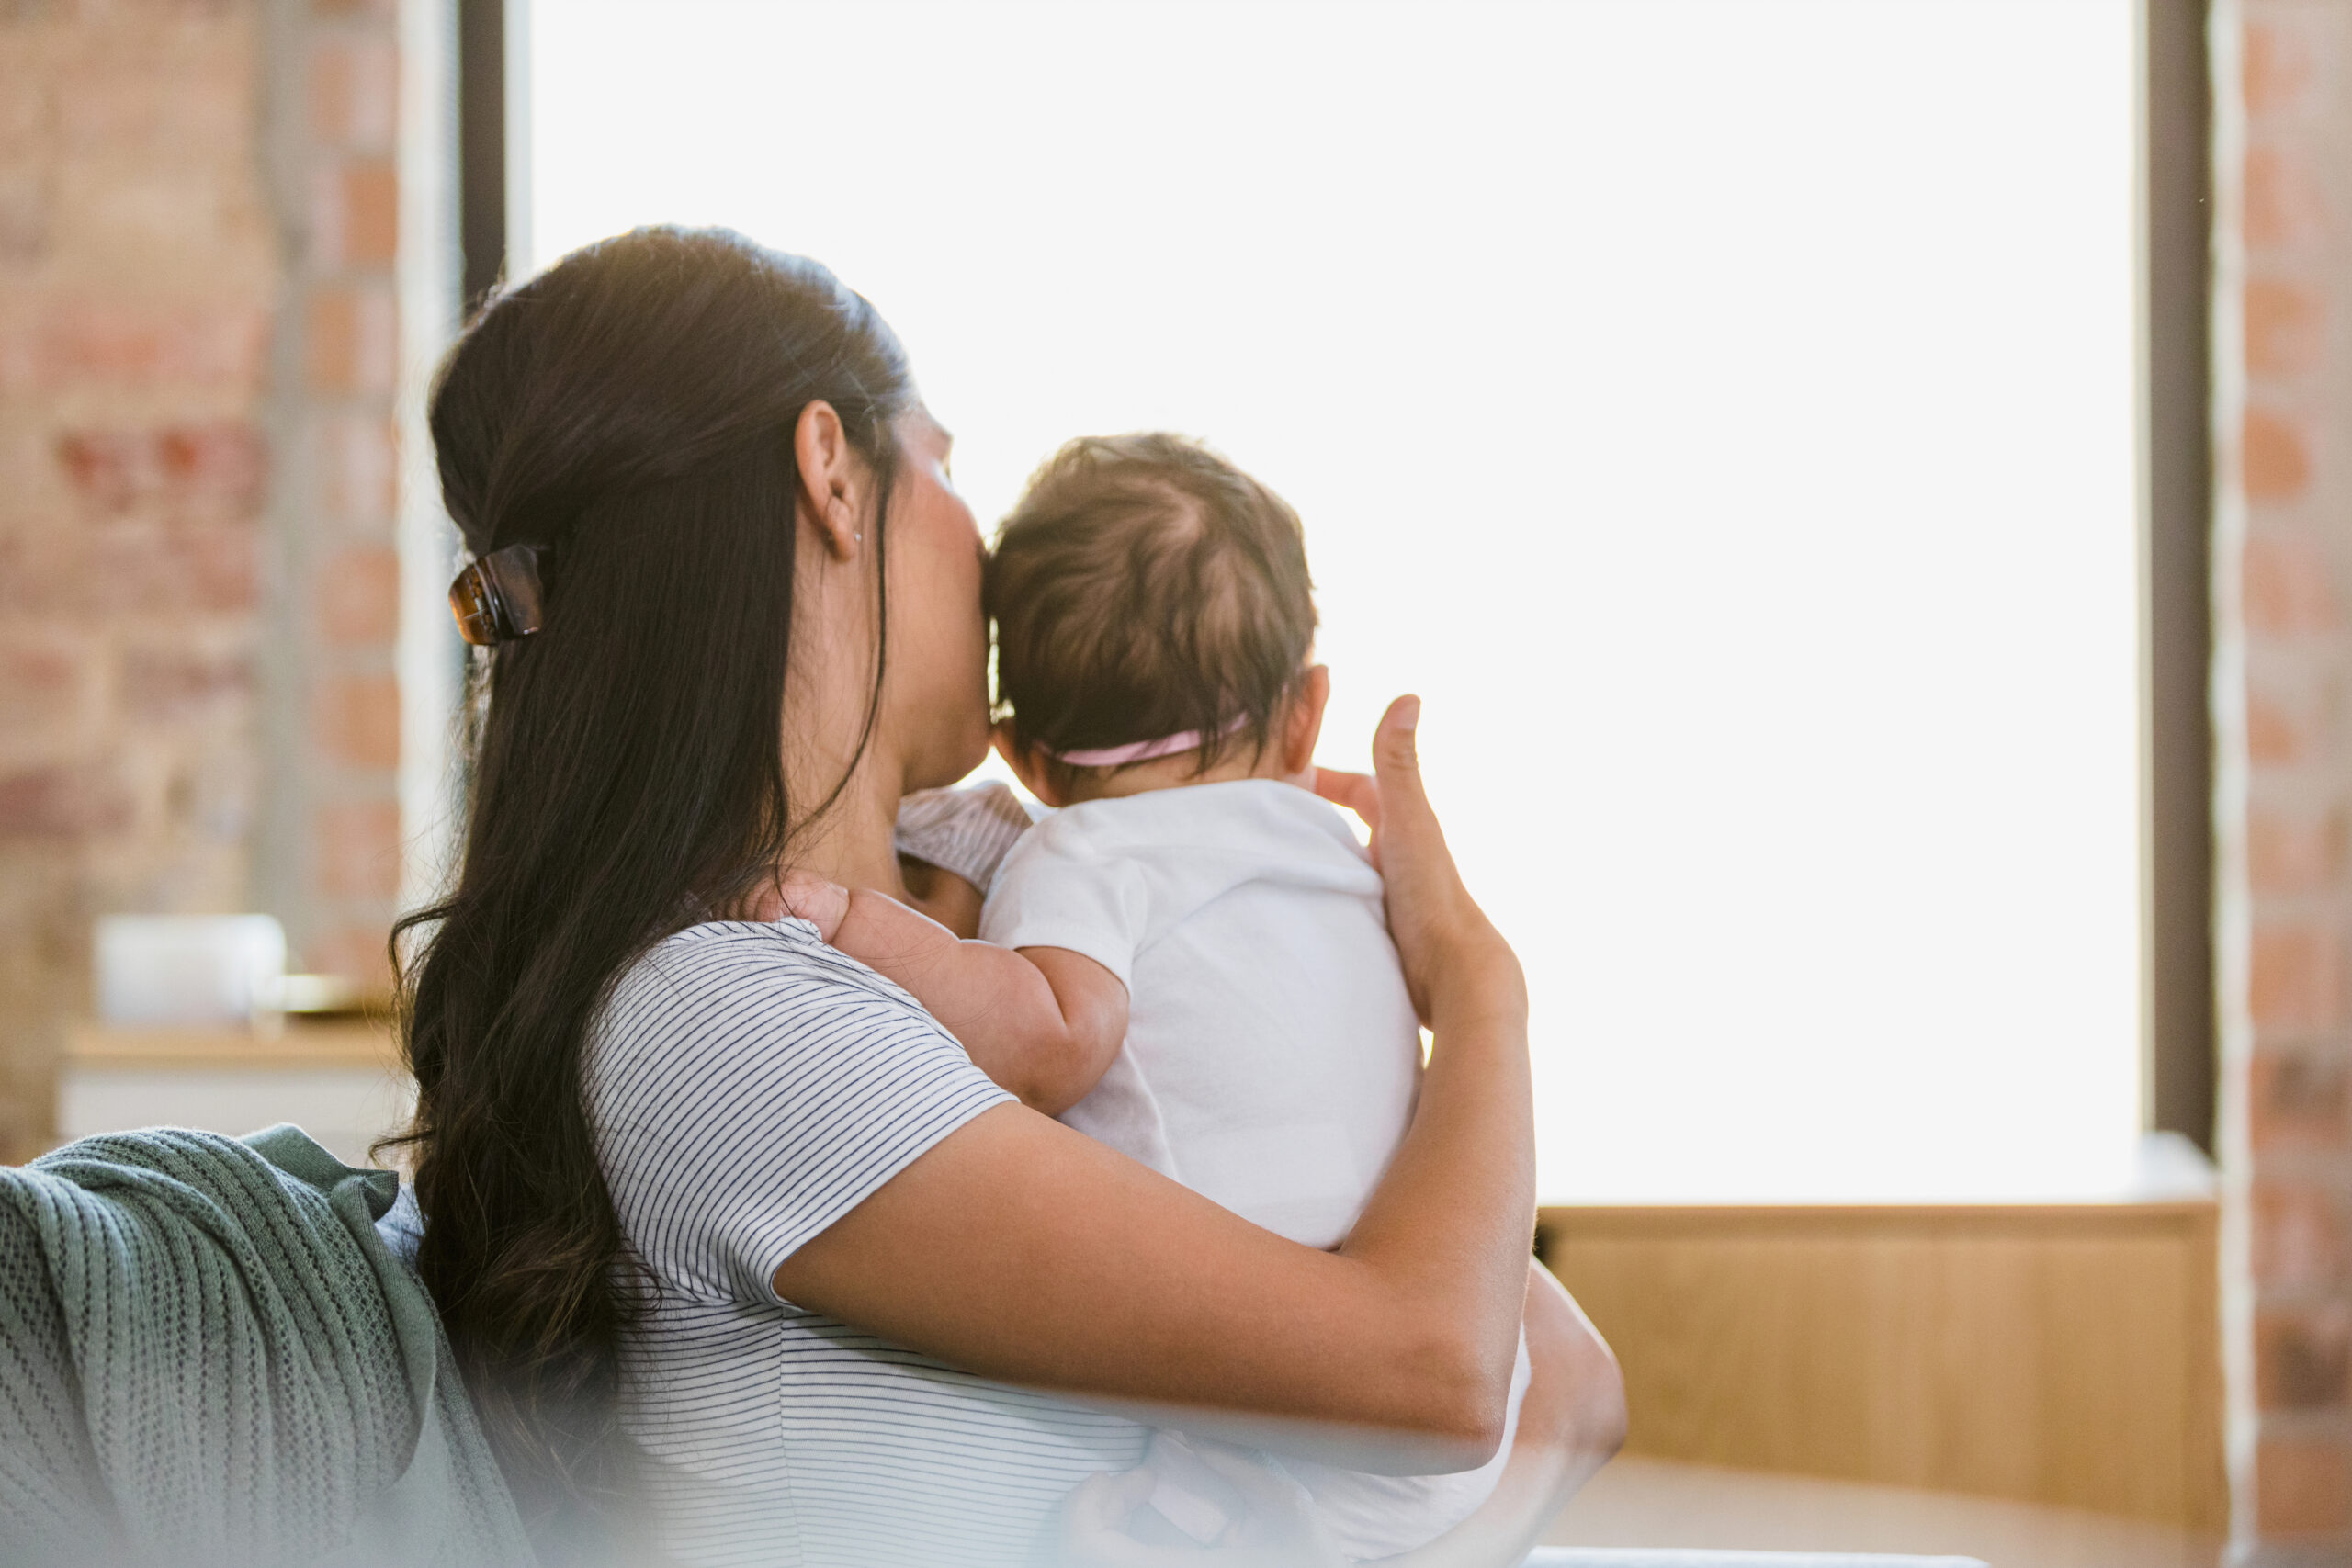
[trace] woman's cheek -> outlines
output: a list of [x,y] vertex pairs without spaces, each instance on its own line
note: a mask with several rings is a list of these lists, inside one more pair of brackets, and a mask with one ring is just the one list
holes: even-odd
[[987,662],[989,649],[986,623],[978,606],[979,584],[977,570],[960,570],[944,561],[923,592],[910,594],[900,602],[910,613],[903,626],[893,615],[893,648],[905,650],[892,657],[899,668],[894,676],[912,705],[908,716],[939,746],[953,749],[958,774],[984,760],[989,737]]

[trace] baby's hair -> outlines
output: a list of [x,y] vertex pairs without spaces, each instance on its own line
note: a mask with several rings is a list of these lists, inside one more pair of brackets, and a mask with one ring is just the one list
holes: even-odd
[[1267,746],[1311,649],[1317,620],[1300,522],[1295,511],[1266,487],[1199,443],[1173,434],[1151,433],[1072,440],[1041,467],[1000,529],[987,576],[987,607],[997,626],[996,693],[999,716],[1010,719],[1013,741],[1063,782],[1085,773],[1049,754],[1114,747],[1193,731],[1204,738],[1196,769],[1205,772],[1231,746]]

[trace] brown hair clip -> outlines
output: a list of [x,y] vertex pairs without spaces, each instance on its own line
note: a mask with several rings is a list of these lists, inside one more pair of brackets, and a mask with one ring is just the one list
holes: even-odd
[[449,602],[463,639],[473,646],[488,646],[528,637],[540,629],[542,623],[542,591],[537,564],[542,547],[516,544],[478,558],[466,566],[450,586]]

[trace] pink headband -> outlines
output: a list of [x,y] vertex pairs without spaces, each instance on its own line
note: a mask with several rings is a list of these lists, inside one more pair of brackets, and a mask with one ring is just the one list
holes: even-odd
[[[1173,755],[1199,749],[1207,741],[1202,731],[1187,731],[1167,737],[1108,748],[1081,750],[1047,753],[1067,765],[1090,768],[1114,767]],[[1246,727],[1250,716],[1244,713],[1219,731],[1219,739],[1235,733]]]

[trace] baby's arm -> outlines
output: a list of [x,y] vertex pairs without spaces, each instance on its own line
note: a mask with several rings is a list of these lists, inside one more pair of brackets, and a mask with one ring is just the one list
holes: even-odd
[[880,893],[863,888],[851,891],[795,874],[784,888],[786,908],[817,925],[825,941],[904,987],[960,1041],[977,1066],[1035,1110],[1056,1116],[1091,1091],[1114,1057],[1126,1033],[1127,989],[1109,969],[1076,953],[1053,946],[1013,949],[958,938],[942,924]]
[[977,934],[985,897],[979,888],[960,874],[901,854],[899,863],[908,896],[903,902],[962,939]]

